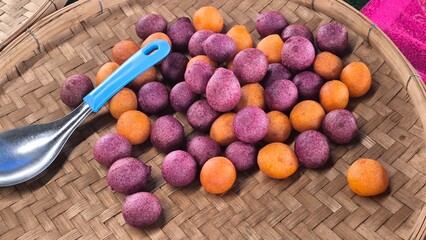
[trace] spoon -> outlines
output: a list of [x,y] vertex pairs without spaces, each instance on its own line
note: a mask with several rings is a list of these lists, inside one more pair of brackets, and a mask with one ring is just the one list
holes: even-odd
[[35,177],[48,167],[58,155],[61,150],[71,135],[75,130],[91,112],[96,112],[113,96],[121,89],[134,79],[167,56],[170,51],[170,46],[165,40],[155,40],[134,54],[97,87],[84,97],[83,102],[73,111],[61,119],[48,123],[43,124],[26,126],[0,133],[0,187],[9,186],[21,183]]

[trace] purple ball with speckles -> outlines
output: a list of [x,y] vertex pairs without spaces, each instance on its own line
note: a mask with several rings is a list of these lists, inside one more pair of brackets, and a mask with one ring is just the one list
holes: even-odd
[[326,114],[326,115],[323,121],[322,128],[325,135],[336,144],[344,144],[348,143],[354,139],[358,133],[358,129],[355,116],[349,111],[345,109],[336,109]]
[[288,80],[277,80],[266,87],[265,92],[265,102],[270,110],[274,110],[286,112],[290,111],[296,104],[298,99],[298,91],[296,85],[292,81]]
[[245,143],[240,141],[237,141],[232,143],[226,148],[225,153],[225,157],[229,159],[234,165],[237,171],[244,171],[248,170],[254,166],[256,162],[257,153],[256,149],[254,145],[249,143]]
[[318,100],[319,98],[319,93],[321,88],[324,83],[324,80],[317,74],[311,71],[304,71],[299,73],[293,78],[293,82],[296,86],[298,90],[299,99],[304,100]]
[[189,54],[193,57],[199,55],[205,55],[205,53],[202,45],[205,40],[213,34],[214,34],[214,32],[210,30],[199,30],[193,34],[189,42],[188,46]]
[[206,55],[213,61],[219,63],[230,61],[232,61],[237,53],[237,47],[235,41],[231,38],[225,34],[219,33],[214,33],[203,42],[203,49]]
[[184,129],[181,123],[171,115],[167,115],[161,117],[156,120],[152,126],[151,133],[151,142],[159,151],[164,152],[169,152],[175,150],[179,148],[184,144],[185,138]]
[[213,157],[220,156],[221,152],[221,149],[218,143],[211,139],[210,137],[206,136],[195,136],[188,141],[187,146],[187,150],[189,154],[193,157],[200,167],[202,167],[206,161]]
[[291,24],[285,28],[281,34],[281,38],[282,38],[284,42],[288,40],[291,37],[295,36],[299,36],[303,37],[307,39],[311,42],[313,43],[314,37],[313,39],[313,35],[309,28],[303,25],[299,24]]
[[215,110],[219,112],[226,112],[230,111],[235,108],[239,101],[241,97],[241,87],[239,82],[237,78],[232,71],[224,68],[218,68],[208,82],[206,88],[206,97],[209,105]]
[[268,67],[268,63],[267,59],[263,53],[259,50],[254,48],[249,48],[243,50],[236,55],[233,62],[232,69],[235,75],[242,84],[248,83],[252,83],[261,81],[265,77]]
[[146,185],[149,177],[151,173],[151,167],[137,159],[132,157],[126,157],[118,160],[112,164],[108,172],[107,176],[107,180],[108,184],[113,190],[121,193],[127,195],[137,192],[141,191]]
[[258,32],[261,37],[265,37],[272,34],[280,34],[283,30],[284,28],[288,26],[288,22],[286,20],[279,12],[275,11],[268,11],[261,14],[256,18],[256,22],[255,23],[257,32]]
[[266,87],[267,86],[273,82],[277,80],[281,80],[285,79],[290,80],[294,77],[291,71],[282,64],[280,63],[271,63],[273,64],[269,64],[267,72],[264,78],[261,82],[262,86]]
[[197,101],[193,104],[190,107],[187,112],[187,120],[191,127],[198,131],[205,132],[209,131],[210,128],[215,119],[219,116],[220,113],[219,113],[212,108],[208,103],[206,99],[202,99]]
[[335,22],[331,22],[320,26],[317,32],[316,36],[316,40],[318,47],[321,51],[327,51],[333,53],[337,55],[342,55],[348,48],[348,33],[345,26]]
[[294,150],[299,162],[303,165],[308,168],[317,168],[325,165],[329,158],[330,148],[326,138],[323,134],[317,131],[313,130],[309,130],[303,132],[298,135],[295,141]]
[[121,158],[130,157],[132,150],[132,146],[130,142],[124,137],[116,133],[110,133],[103,136],[95,143],[94,150],[94,157],[97,162],[104,166],[109,167],[116,161]]
[[166,108],[168,104],[168,100],[169,96],[167,88],[163,84],[159,82],[150,82],[143,85],[140,89],[138,93],[138,102],[140,107],[142,111],[148,114],[153,114],[158,113]]
[[146,15],[138,20],[135,26],[135,31],[139,38],[144,39],[145,39],[150,35],[157,32],[166,32],[167,27],[167,23],[166,19],[162,16],[158,14],[154,14],[152,13]]
[[215,70],[208,62],[200,60],[197,60],[186,69],[184,77],[185,81],[193,92],[199,94],[203,94],[205,93],[207,84],[212,76]]
[[288,39],[285,43],[282,49],[281,54],[282,60],[282,64],[292,70],[299,71],[305,70],[311,66],[315,58],[315,51],[314,47],[310,41],[303,37],[295,36]]
[[162,174],[166,182],[175,187],[183,187],[188,185],[192,183],[196,177],[197,171],[197,164],[192,156],[188,153],[184,151],[180,150],[176,150],[167,154],[163,161],[161,166]]
[[140,228],[148,226],[156,222],[160,218],[162,210],[160,202],[156,196],[150,193],[146,192],[139,192],[134,194],[133,194],[126,197],[122,207],[122,211],[123,217],[127,224],[134,227]]
[[186,68],[187,65],[189,61],[187,57],[184,55],[180,53],[174,52],[172,52],[165,58],[161,64],[161,73],[164,78],[174,84],[180,82],[184,80],[184,75]]
[[186,82],[180,82],[173,87],[170,92],[170,103],[173,109],[178,112],[187,112],[187,111],[192,104],[198,99],[198,95],[191,91],[190,87],[189,86]]
[[233,129],[236,136],[239,140],[248,143],[255,143],[263,139],[267,133],[269,126],[269,120],[267,114],[261,109],[257,107],[245,107],[237,113],[234,119],[233,124]]
[[180,17],[171,25],[167,31],[167,34],[170,39],[172,43],[173,49],[174,50],[182,52],[186,52],[188,48],[188,44],[192,36],[195,32],[195,30],[192,24],[190,19],[187,17]]
[[61,86],[60,91],[60,98],[64,104],[72,108],[79,106],[83,102],[83,98],[90,92],[95,88],[90,78],[82,74],[77,74],[72,76],[71,76],[64,81]]

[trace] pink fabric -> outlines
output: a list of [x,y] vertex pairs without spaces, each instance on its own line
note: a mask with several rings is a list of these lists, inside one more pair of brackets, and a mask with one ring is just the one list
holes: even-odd
[[417,70],[419,74],[426,83],[426,0],[372,0],[360,11],[380,27],[397,46]]

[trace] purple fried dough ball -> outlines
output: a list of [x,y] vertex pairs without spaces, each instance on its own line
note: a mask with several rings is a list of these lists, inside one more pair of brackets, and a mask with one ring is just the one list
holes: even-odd
[[219,112],[226,112],[230,111],[235,108],[239,101],[241,97],[241,87],[239,82],[237,78],[232,71],[224,68],[218,68],[210,79],[207,84],[206,91],[206,97],[209,105],[215,110]]
[[230,61],[234,58],[237,53],[237,47],[235,41],[227,35],[219,33],[214,33],[203,42],[203,49],[205,54],[213,61],[219,63]]
[[138,102],[140,107],[142,111],[149,114],[153,114],[158,113],[166,108],[168,104],[168,100],[169,96],[167,88],[163,84],[159,82],[149,82],[141,87],[138,93]]
[[159,151],[164,152],[169,152],[177,149],[181,147],[185,140],[185,136],[183,127],[181,123],[171,115],[166,115],[157,119],[152,126],[151,133],[151,142]]
[[327,51],[333,53],[337,55],[342,55],[348,48],[348,33],[345,26],[335,22],[331,22],[320,26],[318,30],[316,35],[316,39],[318,47],[321,51]]
[[336,109],[326,114],[325,118],[324,118],[322,126],[324,134],[332,141],[337,144],[344,144],[348,143],[353,140],[358,133],[358,129],[355,116],[349,111],[345,109]]
[[122,211],[123,217],[127,224],[134,227],[140,228],[148,226],[156,222],[160,217],[162,210],[160,202],[156,196],[150,193],[146,192],[139,192],[134,194],[133,194],[126,197],[122,207]]
[[283,46],[281,54],[282,60],[283,65],[287,67],[292,70],[301,71],[310,67],[313,62],[315,58],[315,51],[314,47],[310,41],[303,37],[295,36],[288,39]]
[[267,114],[261,109],[257,107],[245,107],[237,113],[233,122],[233,129],[236,137],[241,141],[248,143],[254,143],[259,141],[263,139],[267,133],[269,126],[269,120]]
[[243,50],[236,55],[233,62],[232,69],[235,75],[242,84],[248,83],[252,83],[261,81],[265,76],[268,69],[268,63],[267,59],[264,54],[260,50],[253,48],[249,48]]
[[312,43],[313,43],[314,37],[313,39],[313,35],[309,28],[303,25],[299,24],[291,24],[285,28],[281,34],[281,37],[285,43],[290,37],[297,36],[303,37],[307,39]]
[[207,84],[210,79],[212,76],[215,70],[208,62],[200,60],[197,60],[186,69],[184,77],[186,82],[189,86],[192,91],[197,94],[201,94],[205,93]]
[[203,132],[209,131],[210,128],[215,119],[219,116],[220,113],[216,112],[208,103],[206,99],[202,99],[204,100],[199,100],[195,102],[195,103],[191,105],[187,112],[187,120],[193,129]]
[[198,95],[191,91],[189,85],[185,82],[180,82],[173,87],[170,92],[170,102],[173,109],[178,112],[186,112],[193,103],[198,99]]
[[265,37],[272,34],[281,34],[284,28],[288,26],[288,22],[286,20],[279,12],[275,11],[268,11],[259,15],[256,19],[255,26],[256,24],[256,29],[259,34],[261,37]]
[[309,71],[304,71],[299,73],[293,78],[293,82],[296,86],[298,90],[299,99],[304,100],[318,100],[319,98],[319,93],[321,88],[324,83],[324,80],[317,74],[313,72]]
[[205,53],[203,49],[203,42],[214,33],[213,31],[209,30],[199,30],[193,34],[189,42],[188,46],[189,54],[193,57],[199,55],[205,55]]
[[289,80],[277,80],[272,83],[266,87],[265,92],[265,102],[270,110],[274,110],[286,112],[291,110],[296,104],[298,99],[298,92],[297,88],[295,84]]
[[169,27],[167,31],[167,34],[170,39],[172,43],[173,49],[177,51],[183,52],[187,51],[188,47],[188,44],[192,36],[195,32],[195,30],[192,24],[190,19],[187,17],[181,17]]
[[225,157],[229,159],[234,165],[237,171],[244,171],[248,170],[254,166],[256,162],[257,153],[256,149],[254,145],[249,143],[245,143],[240,141],[237,141],[232,143],[226,148],[225,153]]
[[166,182],[175,187],[183,187],[188,185],[192,183],[196,177],[197,171],[197,164],[192,156],[188,153],[184,151],[180,150],[175,151],[171,152],[163,159],[161,170],[162,170],[162,174]]
[[271,63],[273,64],[269,64],[267,72],[264,78],[261,82],[261,84],[265,87],[269,85],[271,83],[277,80],[290,80],[294,77],[290,70],[280,63]]
[[326,137],[321,133],[317,131],[313,130],[309,130],[303,132],[298,135],[295,141],[294,150],[299,162],[303,165],[308,168],[317,168],[322,166],[328,161],[329,157],[330,149]]
[[167,23],[166,19],[162,16],[158,14],[154,14],[152,13],[146,15],[138,20],[135,26],[136,33],[140,39],[145,39],[150,35],[157,32],[161,32],[165,33],[167,28]]
[[90,92],[95,88],[90,78],[82,74],[77,74],[72,76],[71,76],[64,81],[61,86],[60,91],[60,98],[64,104],[72,108],[79,106],[83,102],[83,98]]
[[218,143],[211,139],[210,137],[206,136],[195,136],[188,141],[187,146],[187,150],[189,154],[193,157],[200,167],[202,167],[206,161],[221,154],[221,149]]
[[186,68],[187,65],[189,61],[187,57],[184,55],[180,53],[174,52],[172,52],[165,58],[161,64],[161,73],[164,78],[168,80],[172,83],[175,84],[184,80],[184,75]]
[[151,167],[137,159],[132,157],[126,157],[118,160],[112,164],[108,172],[107,177],[107,181],[112,190],[119,192],[126,195],[132,194],[136,192],[140,191],[146,186],[149,177],[151,173]]
[[132,150],[132,146],[130,142],[124,137],[118,134],[114,133],[110,133],[103,136],[95,143],[94,150],[94,157],[97,162],[104,166],[109,167],[117,160],[126,157],[130,157]]

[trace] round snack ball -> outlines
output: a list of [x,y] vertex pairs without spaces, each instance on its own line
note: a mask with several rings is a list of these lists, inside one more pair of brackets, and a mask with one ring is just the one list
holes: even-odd
[[324,134],[332,141],[337,144],[344,144],[348,143],[353,140],[358,133],[358,128],[356,123],[356,119],[353,114],[349,111],[345,109],[339,109],[329,112],[325,117],[322,126]]
[[117,129],[117,133],[123,136],[133,145],[141,144],[146,141],[149,137],[151,130],[151,124],[149,118],[143,113],[139,111],[135,110],[131,110],[123,113],[118,119],[116,129]]
[[200,8],[194,13],[193,18],[193,24],[196,30],[210,30],[217,33],[221,32],[224,24],[224,22],[223,18],[221,14],[215,7],[209,6],[205,6]]
[[208,159],[221,155],[221,150],[219,144],[207,136],[195,136],[190,139],[187,143],[187,150],[189,154],[193,157],[198,164],[201,168]]
[[210,59],[205,55],[200,55],[196,56],[190,59],[187,65],[187,69],[188,68],[192,65],[190,64],[196,63],[194,62],[201,60],[199,61],[204,61],[208,63],[215,69],[217,68],[217,63],[216,63]]
[[260,50],[266,56],[268,63],[281,63],[281,51],[284,44],[283,40],[281,38],[278,34],[274,34],[268,36],[264,38],[257,44],[256,48]]
[[292,81],[288,80],[277,80],[272,83],[266,87],[265,92],[265,100],[266,104],[270,110],[276,110],[285,112],[290,110],[296,105],[298,97],[298,91],[296,85]]
[[298,90],[299,99],[304,100],[318,100],[319,96],[320,90],[324,83],[324,80],[317,74],[313,72],[309,71],[304,71],[299,73],[293,78],[293,82],[296,86]]
[[326,137],[321,133],[315,130],[309,130],[299,134],[296,139],[294,146],[294,150],[298,159],[301,164],[308,168],[317,168],[323,166],[327,162],[329,158],[330,148],[327,141]]
[[327,81],[321,88],[320,93],[320,102],[322,106],[326,112],[329,112],[336,109],[343,109],[348,105],[349,101],[349,93],[348,89],[345,84],[338,80]]
[[121,158],[130,157],[132,150],[132,145],[127,139],[120,135],[116,133],[110,133],[103,136],[95,143],[94,150],[94,157],[97,162],[104,166],[109,167],[116,161]]
[[138,105],[138,101],[136,95],[131,89],[124,87],[119,91],[110,99],[109,104],[109,110],[112,116],[117,119],[125,112],[131,110],[136,110]]
[[215,141],[222,146],[226,146],[237,140],[235,135],[233,131],[233,122],[235,118],[236,113],[225,113],[217,118],[213,123],[210,130],[210,137]]
[[193,92],[197,94],[203,94],[205,93],[207,84],[212,76],[215,70],[210,64],[205,61],[199,60],[194,62],[188,67],[186,69],[184,76],[185,81]]
[[237,52],[239,52],[245,49],[249,48],[253,48],[254,44],[253,40],[246,26],[242,25],[235,25],[225,34],[232,38],[235,42],[237,47]]
[[241,95],[241,90],[240,84],[236,76],[230,70],[223,68],[218,68],[208,82],[206,88],[206,97],[209,105],[215,110],[219,112],[224,112],[231,111],[238,103],[240,99]]
[[166,19],[162,16],[158,14],[151,13],[144,16],[138,20],[135,26],[136,33],[140,39],[145,39],[150,35],[157,32],[166,32],[167,27],[167,23]]
[[372,83],[372,79],[370,71],[368,67],[364,63],[360,62],[352,62],[345,67],[342,71],[340,76],[340,80],[347,86],[349,91],[350,97],[359,97],[365,95],[371,87]]
[[63,103],[69,107],[74,108],[78,106],[83,102],[83,98],[94,89],[93,83],[90,78],[82,74],[78,74],[71,76],[64,81],[61,86],[60,91],[60,98]]
[[256,162],[256,156],[257,152],[255,147],[253,144],[241,142],[242,141],[237,141],[232,143],[226,148],[225,153],[225,157],[229,159],[234,165],[237,171],[244,171],[248,170],[254,166]]
[[143,112],[150,114],[158,113],[166,108],[168,104],[168,99],[169,97],[167,88],[163,84],[159,82],[149,82],[141,87],[138,93],[138,102],[140,107]]
[[197,94],[191,91],[191,90],[188,83],[184,82],[180,82],[173,87],[170,92],[170,103],[173,109],[178,112],[186,112],[189,108],[198,98]]
[[236,179],[236,171],[234,166],[230,160],[224,157],[215,157],[208,160],[203,166],[200,173],[200,180],[201,184],[207,192],[214,194],[221,194],[226,192],[231,189]]
[[310,67],[313,62],[315,58],[315,51],[314,47],[310,41],[305,38],[299,36],[295,36],[288,39],[283,46],[281,54],[282,64],[287,67],[293,70],[297,71],[301,71],[306,69]]
[[117,63],[113,62],[108,62],[101,66],[96,75],[95,83],[97,87],[102,82],[112,73],[120,66]]
[[109,169],[107,176],[107,181],[112,190],[119,192],[126,195],[132,194],[142,190],[146,186],[149,177],[151,173],[151,167],[137,159],[132,157],[128,157],[117,160],[113,163]]
[[184,52],[188,49],[188,44],[192,36],[195,32],[195,30],[192,24],[190,19],[187,17],[180,17],[168,28],[167,33],[167,34],[171,41],[173,46],[173,49],[177,51]]
[[122,64],[135,53],[140,50],[139,46],[135,43],[133,41],[127,40],[123,40],[118,42],[117,42],[112,49],[112,57],[116,63],[120,65]]
[[172,48],[172,43],[170,39],[165,33],[161,32],[157,32],[150,35],[142,42],[141,47],[142,48],[149,43],[155,40],[162,39],[160,40],[165,40]]
[[303,37],[307,39],[311,42],[313,43],[314,37],[313,39],[313,35],[309,28],[303,25],[299,24],[291,24],[285,28],[281,34],[281,37],[285,43],[290,37],[297,36]]
[[268,131],[269,125],[269,121],[268,117],[265,112],[261,109],[257,107],[246,107],[238,112],[235,117],[233,124],[234,133],[239,140],[248,143],[254,143],[259,141],[263,139],[266,135]]
[[363,196],[373,196],[378,195],[386,191],[389,184],[389,177],[387,172],[379,162],[375,160],[371,159],[364,158],[360,158],[353,163],[349,168],[347,172],[347,179],[349,186],[352,191],[358,195]]
[[256,19],[255,23],[256,29],[259,34],[262,38],[272,34],[281,34],[284,28],[288,26],[288,22],[286,20],[279,12],[275,11],[266,11],[259,15]]
[[166,115],[157,119],[154,123],[152,127],[151,136],[151,142],[159,151],[164,152],[169,152],[175,150],[179,148],[184,144],[185,140],[185,136],[183,127],[181,123],[171,115]]
[[205,53],[209,58],[215,62],[220,63],[230,61],[234,58],[237,52],[237,47],[235,41],[227,35],[219,33],[214,33],[203,42],[203,49]]
[[317,102],[310,100],[304,100],[295,105],[290,114],[290,121],[292,126],[296,131],[301,132],[309,130],[317,130],[320,128],[325,116],[325,112],[321,105]]
[[205,54],[202,46],[203,42],[214,33],[213,31],[209,30],[199,30],[193,34],[188,44],[188,46],[189,54],[193,57],[199,55],[203,55]]
[[161,170],[164,178],[166,182],[175,187],[183,187],[188,185],[192,183],[196,177],[197,171],[197,164],[192,156],[188,153],[184,151],[180,150],[176,150],[167,154],[162,163]]
[[321,51],[325,51],[333,53],[337,55],[343,54],[348,48],[348,33],[345,27],[341,24],[334,22],[330,22],[332,23],[327,23],[319,27],[316,36],[316,40],[318,47]]
[[235,108],[237,112],[245,107],[249,106],[253,106],[258,107],[262,109],[265,109],[265,103],[264,90],[262,86],[258,83],[252,83],[244,85],[241,89],[241,97],[239,102]]
[[186,68],[187,65],[189,61],[187,57],[183,54],[176,52],[172,52],[165,58],[161,64],[161,73],[164,78],[170,81],[174,84],[175,84],[184,80],[184,76]]
[[130,84],[130,88],[137,92],[138,92],[143,85],[149,82],[151,82],[156,81],[156,77],[157,71],[155,67],[152,67],[134,79]]
[[273,82],[277,80],[286,80],[286,79],[290,80],[294,77],[293,76],[292,72],[282,64],[280,63],[273,63],[268,65],[268,69],[266,74],[264,78],[261,82],[261,84],[265,87],[266,87]]
[[214,110],[208,103],[206,99],[202,99],[197,101],[193,104],[190,107],[187,112],[187,120],[193,129],[203,132],[207,132],[210,128],[215,119],[219,116],[219,113]]
[[316,73],[323,78],[327,80],[339,79],[341,72],[343,68],[343,63],[341,59],[337,56],[329,52],[321,52],[321,53],[317,55],[315,59],[313,64],[313,68]]
[[267,145],[260,150],[257,157],[257,162],[260,169],[263,173],[272,178],[277,179],[284,179],[294,174],[298,167],[298,160],[296,155],[292,149],[287,145],[283,143],[275,142]]
[[160,217],[162,211],[160,202],[156,196],[150,193],[146,192],[139,192],[134,194],[133,194],[126,197],[122,207],[122,211],[123,217],[127,224],[134,227],[141,228],[148,226],[156,222]]
[[284,113],[277,111],[272,111],[268,113],[267,114],[269,121],[269,126],[268,131],[266,135],[263,140],[268,143],[277,142],[283,142],[287,140],[291,133],[291,129],[292,129],[289,118]]
[[265,76],[268,68],[268,61],[264,54],[259,49],[251,48],[243,50],[236,55],[234,59],[232,68],[235,75],[242,84],[258,82],[262,80]]

